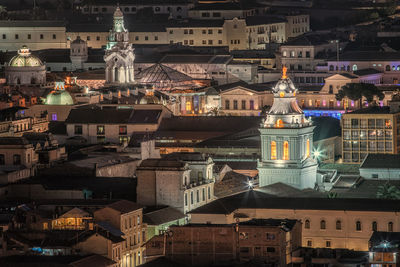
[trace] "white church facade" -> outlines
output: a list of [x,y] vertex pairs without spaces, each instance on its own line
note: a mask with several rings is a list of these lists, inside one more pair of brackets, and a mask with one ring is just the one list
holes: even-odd
[[258,163],[259,177],[259,183],[260,187],[280,182],[287,184],[300,189],[309,188],[314,188],[316,183],[317,163],[312,157],[313,131],[315,127],[305,117],[304,113],[297,104],[296,97],[297,90],[292,82],[286,75],[286,68],[284,68],[284,72],[282,77],[273,89],[274,101],[272,106],[263,124],[259,130],[261,135],[261,159]]
[[113,28],[110,32],[104,58],[106,65],[105,73],[106,83],[111,84],[127,84],[135,82],[134,75],[134,61],[135,57],[134,53],[134,49],[130,43],[129,45],[129,34],[128,30],[124,26],[124,18],[122,12],[118,6],[114,13]]

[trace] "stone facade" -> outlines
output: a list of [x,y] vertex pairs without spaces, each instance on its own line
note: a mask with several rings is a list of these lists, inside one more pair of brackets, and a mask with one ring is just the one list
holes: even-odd
[[126,84],[134,82],[134,68],[133,64],[135,57],[134,50],[129,42],[129,34],[128,30],[124,26],[124,19],[121,11],[118,6],[114,14],[114,22],[113,28],[110,32],[108,39],[109,40],[104,58],[106,65],[105,75],[106,77],[106,82],[109,83]]

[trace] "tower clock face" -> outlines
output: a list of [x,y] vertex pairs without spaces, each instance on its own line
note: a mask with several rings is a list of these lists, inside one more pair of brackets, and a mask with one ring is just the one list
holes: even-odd
[[279,87],[280,90],[283,90],[287,87],[283,84],[280,84]]

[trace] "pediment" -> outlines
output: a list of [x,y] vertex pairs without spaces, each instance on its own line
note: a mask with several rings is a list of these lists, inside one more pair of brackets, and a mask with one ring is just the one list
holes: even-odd
[[238,86],[224,91],[220,94],[223,95],[241,95],[252,95],[257,94],[257,92],[247,88],[240,86]]

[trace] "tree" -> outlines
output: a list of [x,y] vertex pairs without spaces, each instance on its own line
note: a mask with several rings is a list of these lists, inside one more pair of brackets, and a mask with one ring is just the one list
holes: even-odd
[[354,101],[360,101],[360,108],[361,106],[361,102],[364,96],[366,99],[369,104],[373,101],[375,96],[379,98],[379,100],[383,100],[384,99],[384,95],[374,84],[360,83],[350,83],[343,86],[342,87],[335,96],[337,100],[341,101],[342,99],[346,97]]
[[222,113],[219,107],[212,107],[208,112],[207,114],[210,116],[219,116],[223,115],[223,111]]
[[380,199],[400,199],[400,192],[399,188],[393,185],[392,185],[388,182],[387,181],[384,185],[380,185],[377,192],[376,197]]

